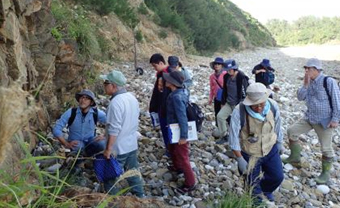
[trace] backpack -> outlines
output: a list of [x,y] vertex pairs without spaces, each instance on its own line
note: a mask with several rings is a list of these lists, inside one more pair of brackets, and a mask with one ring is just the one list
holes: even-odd
[[196,123],[196,127],[198,132],[200,132],[202,129],[202,125],[205,117],[204,114],[201,109],[197,104],[190,102],[188,102],[188,105],[186,111],[187,111],[187,115],[188,121],[195,121]]
[[[245,105],[242,103],[240,103],[239,106],[240,115],[240,119],[241,129],[242,129],[245,123],[246,112]],[[268,99],[270,104],[270,109],[272,112],[274,116],[274,119],[276,115],[276,111],[274,107],[274,106],[270,100],[271,99]]]
[[[71,115],[68,121],[68,126],[66,127],[70,127],[73,123],[76,116],[76,114],[77,108],[72,108]],[[96,108],[91,108],[94,110],[93,117],[95,125],[97,125],[98,117],[98,109]]]
[[266,72],[264,72],[262,76],[263,80],[263,84],[266,86],[270,85],[270,84],[274,83],[275,78],[275,74],[271,71],[270,72],[267,68]]
[[[330,92],[327,85],[327,80],[329,77],[330,76],[325,76],[323,82],[323,86],[325,89],[328,97],[329,103],[331,110],[333,110],[333,108],[331,96]],[[338,81],[338,87],[340,83]]]

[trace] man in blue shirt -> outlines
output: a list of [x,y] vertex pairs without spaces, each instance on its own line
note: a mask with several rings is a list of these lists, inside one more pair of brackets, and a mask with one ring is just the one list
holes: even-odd
[[[84,149],[86,155],[91,156],[99,152],[104,150],[106,143],[104,135],[96,136],[96,123],[95,118],[97,117],[98,121],[105,124],[106,122],[106,113],[98,109],[93,108],[96,106],[94,93],[91,91],[86,89],[76,94],[75,97],[79,104],[78,107],[73,110],[73,108],[68,109],[61,117],[56,123],[53,129],[53,133],[54,137],[58,139],[64,147],[71,149],[71,151],[75,153],[80,150]],[[62,129],[67,126],[69,130],[69,134],[67,139],[65,140]],[[69,123],[72,116],[72,112],[74,112],[73,123]]]
[[298,121],[288,128],[289,146],[291,150],[290,156],[282,162],[290,164],[299,166],[301,147],[298,142],[299,135],[308,132],[313,129],[314,129],[317,134],[321,144],[322,158],[322,173],[314,180],[319,184],[323,184],[327,183],[330,177],[330,171],[332,164],[334,153],[332,146],[332,135],[340,120],[340,95],[339,88],[335,80],[330,77],[326,78],[322,72],[322,64],[320,60],[313,58],[308,60],[306,65],[304,66],[305,74],[303,86],[298,89],[298,100],[306,102],[307,108],[304,118]]

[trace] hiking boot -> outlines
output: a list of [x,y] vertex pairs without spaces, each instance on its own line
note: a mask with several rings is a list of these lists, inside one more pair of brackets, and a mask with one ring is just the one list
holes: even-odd
[[172,172],[176,172],[177,174],[181,174],[184,172],[181,170],[176,168],[172,165],[167,165],[167,169]]
[[322,171],[321,173],[315,180],[317,184],[326,184],[329,180],[330,176],[330,172],[332,165],[332,158],[330,158],[324,159],[323,157],[322,162]]
[[184,185],[176,189],[179,193],[183,194],[188,193],[196,189],[196,184],[192,186],[186,186]]
[[228,133],[227,135],[226,135],[220,139],[216,141],[216,144],[223,144],[228,143],[229,137]]
[[301,158],[300,153],[302,149],[300,145],[296,142],[294,142],[290,141],[290,143],[289,147],[291,151],[291,152],[290,156],[286,159],[282,160],[282,161],[284,164],[289,163],[294,166],[300,167]]

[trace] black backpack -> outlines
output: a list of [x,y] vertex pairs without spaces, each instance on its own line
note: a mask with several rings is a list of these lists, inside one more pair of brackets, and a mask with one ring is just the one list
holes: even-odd
[[200,132],[202,129],[202,125],[205,117],[204,114],[201,109],[196,103],[188,102],[187,111],[187,115],[188,121],[195,121],[196,123],[196,127],[198,132]]
[[[333,110],[333,106],[331,97],[330,92],[327,85],[327,80],[329,77],[330,76],[325,76],[323,82],[323,86],[325,89],[328,97],[329,103],[331,110]],[[338,87],[340,83],[338,81]]]
[[[73,123],[76,116],[76,114],[77,108],[72,108],[71,115],[68,121],[68,126],[66,127],[70,127]],[[98,109],[96,108],[91,108],[94,110],[93,117],[95,125],[97,125],[98,117]]]

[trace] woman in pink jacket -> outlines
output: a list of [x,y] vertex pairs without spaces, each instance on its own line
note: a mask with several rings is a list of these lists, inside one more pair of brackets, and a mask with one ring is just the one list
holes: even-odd
[[[215,71],[210,76],[210,88],[209,105],[211,105],[213,100],[214,102],[215,120],[217,117],[217,115],[221,108],[222,91],[223,85],[223,78],[224,76],[227,72],[223,70],[223,66],[224,62],[223,58],[219,57],[216,57],[214,61],[210,63],[210,67]],[[219,133],[215,132],[214,131],[214,136],[218,136],[217,134]],[[217,126],[217,121],[216,124]]]

